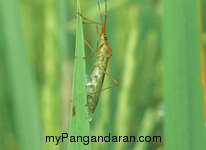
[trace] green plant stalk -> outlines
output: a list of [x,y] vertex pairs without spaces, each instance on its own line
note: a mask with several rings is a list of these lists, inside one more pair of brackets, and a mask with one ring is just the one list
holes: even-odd
[[192,150],[196,149],[200,150],[206,148],[205,133],[204,121],[203,112],[203,96],[201,84],[201,73],[200,50],[200,37],[198,9],[198,1],[189,0],[176,0],[172,1],[164,0],[163,3],[164,12],[163,21],[163,48],[164,70],[163,74],[164,76],[164,96],[166,112],[165,121],[165,135],[164,139],[166,150],[173,150],[175,149],[180,150]]
[[[24,150],[37,150],[37,149],[41,150],[41,146],[40,141],[41,137],[40,128],[40,120],[39,111],[37,107],[37,102],[38,98],[36,89],[36,85],[31,68],[30,62],[29,61],[28,52],[25,47],[25,43],[21,24],[20,7],[18,4],[18,1],[14,0],[15,1],[0,1],[0,17],[1,27],[0,29],[2,34],[0,36],[2,36],[0,39],[3,40],[2,44],[3,44],[2,48],[4,55],[6,63],[6,70],[8,74],[8,79],[7,83],[10,87],[10,95],[12,99],[12,103],[15,125],[19,147],[19,149]],[[6,119],[11,119],[10,117]]]
[[[86,96],[85,74],[85,60],[81,57],[84,57],[84,50],[83,35],[82,22],[81,18],[78,14],[77,16],[76,33],[76,47],[75,54],[74,71],[73,80],[72,99],[70,123],[70,128],[69,132],[70,136],[90,136],[90,130],[88,118],[88,111],[86,106],[84,105],[87,103]],[[82,150],[82,149],[86,150],[90,150],[91,148],[91,144],[87,145],[82,144],[84,143],[78,142],[69,142],[69,150]],[[77,1],[77,12],[80,12],[80,8],[79,1]]]

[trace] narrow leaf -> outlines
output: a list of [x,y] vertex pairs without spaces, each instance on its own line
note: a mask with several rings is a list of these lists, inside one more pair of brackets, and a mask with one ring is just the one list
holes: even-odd
[[[86,95],[85,74],[85,60],[81,57],[84,57],[84,50],[83,35],[82,22],[81,18],[78,14],[77,16],[76,31],[76,41],[75,60],[74,69],[73,82],[72,101],[70,123],[70,128],[69,132],[70,136],[82,136],[82,137],[86,136],[90,136],[90,129],[89,125],[87,108],[85,105],[87,100],[86,99]],[[86,143],[82,142],[82,144],[79,140],[79,142],[70,142],[69,145],[69,150],[82,150],[82,149],[86,150],[90,150],[91,148],[91,144]],[[77,1],[77,12],[80,12],[80,8],[79,1]],[[87,144],[89,145],[84,145]]]

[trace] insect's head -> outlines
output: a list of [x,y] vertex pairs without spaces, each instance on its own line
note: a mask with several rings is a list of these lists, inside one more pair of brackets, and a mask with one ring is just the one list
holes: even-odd
[[107,41],[107,35],[105,33],[101,32],[99,37],[98,41]]

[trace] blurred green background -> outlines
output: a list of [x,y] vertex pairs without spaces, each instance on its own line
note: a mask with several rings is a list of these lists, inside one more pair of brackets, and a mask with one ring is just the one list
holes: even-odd
[[[70,116],[70,108],[72,92],[72,83],[74,62],[76,30],[76,0],[17,0],[9,1],[1,0],[0,5],[0,137],[0,150],[23,150],[34,149],[57,150],[68,149],[67,142],[61,143],[57,146],[53,143],[45,143],[45,135],[59,135],[63,132],[69,132]],[[108,135],[109,131],[112,135],[140,135],[156,135],[161,136],[164,140],[163,131],[163,119],[165,115],[165,109],[163,103],[163,89],[162,74],[163,70],[161,34],[163,9],[161,0],[108,0],[108,10],[107,33],[108,38],[113,51],[111,59],[108,65],[108,72],[119,82],[119,86],[102,92],[92,122],[90,123],[91,135]],[[92,143],[92,149],[97,150],[164,150],[164,142],[159,142],[155,143],[151,142],[135,143],[114,143]],[[93,20],[100,22],[100,17],[96,0],[80,1],[82,14]],[[83,25],[84,33],[84,39],[88,41],[95,50],[96,47],[96,29],[95,25]],[[91,73],[96,57],[86,61],[86,69],[87,75]],[[112,80],[107,77],[105,77],[104,87],[114,84]],[[86,56],[90,56],[91,52],[86,45],[85,50]],[[101,8],[104,13],[104,1],[101,1]],[[201,11],[203,12],[203,23],[206,20],[205,11]],[[202,5],[203,10],[205,10],[206,6]]]

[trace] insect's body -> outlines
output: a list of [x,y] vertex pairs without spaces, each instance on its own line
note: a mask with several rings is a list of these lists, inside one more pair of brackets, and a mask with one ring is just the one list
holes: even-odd
[[98,41],[97,56],[97,60],[95,64],[94,68],[89,80],[90,80],[87,84],[88,101],[87,106],[88,104],[88,108],[91,113],[94,113],[94,111],[98,102],[98,101],[100,94],[101,93],[96,91],[101,91],[107,67],[108,62],[111,56],[111,49],[106,36],[102,33],[101,32]]
[[[103,22],[102,14],[101,11],[99,3],[99,0],[97,0],[98,3],[101,20],[101,23],[96,22],[86,18],[80,12],[79,15],[85,20],[89,22],[82,22],[85,24],[96,24],[97,34],[98,32],[98,25],[101,25],[102,28],[100,32],[97,36],[97,47],[96,51],[93,50],[89,44],[85,41],[84,41],[90,49],[94,52],[91,56],[83,58],[88,59],[96,55],[97,59],[93,70],[91,74],[87,79],[86,83],[87,87],[87,104],[90,114],[94,113],[96,107],[99,99],[100,93],[101,91],[114,87],[118,85],[118,82],[106,71],[107,69],[108,62],[112,54],[112,51],[107,39],[106,32],[107,9],[107,0],[105,0],[105,21]],[[115,83],[116,84],[106,88],[102,88],[105,75],[105,74],[109,76]],[[90,118],[91,120],[91,115]]]

